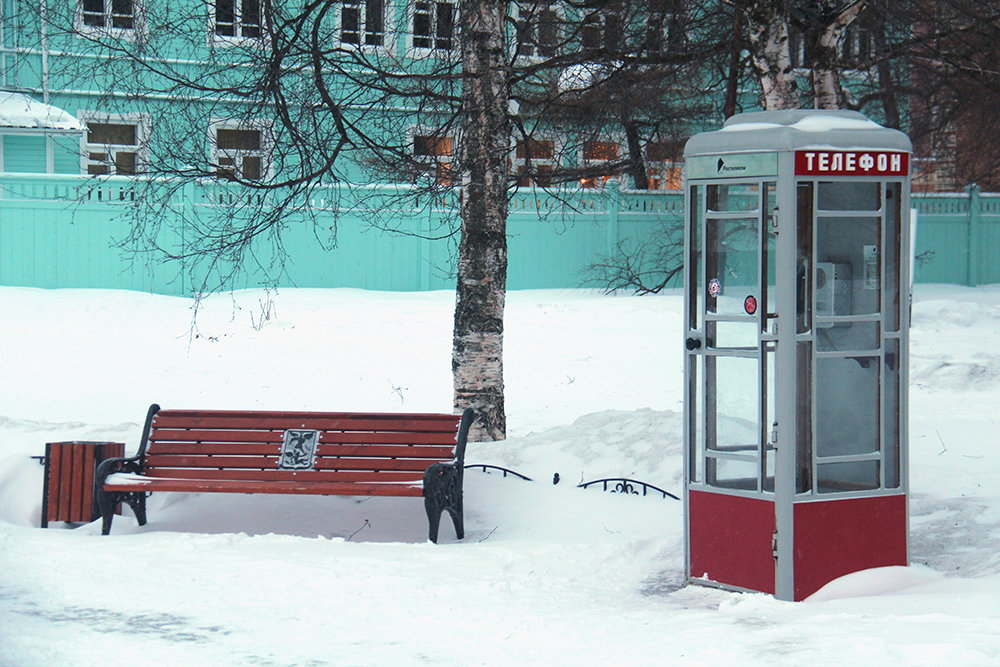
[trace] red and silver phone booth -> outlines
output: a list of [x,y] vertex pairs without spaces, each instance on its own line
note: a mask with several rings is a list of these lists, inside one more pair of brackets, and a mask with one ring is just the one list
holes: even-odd
[[907,388],[909,289],[909,140],[903,133],[885,128],[854,112],[796,110],[740,114],[728,120],[721,130],[697,135],[686,144],[685,392],[685,500],[686,574],[689,582],[770,593],[783,600],[802,600],[837,577],[868,568],[907,564]]

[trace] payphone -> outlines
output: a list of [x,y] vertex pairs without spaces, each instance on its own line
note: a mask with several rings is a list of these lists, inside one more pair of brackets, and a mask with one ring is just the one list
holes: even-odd
[[686,236],[684,340],[685,344],[685,515],[687,580],[737,590],[763,591],[788,600],[803,599],[833,579],[860,569],[907,563],[906,399],[909,298],[909,160],[912,146],[906,136],[850,111],[794,110],[740,114],[728,120],[721,130],[692,136],[685,148]]

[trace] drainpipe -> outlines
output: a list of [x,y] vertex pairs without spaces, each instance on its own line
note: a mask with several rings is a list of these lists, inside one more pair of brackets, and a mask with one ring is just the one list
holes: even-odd
[[[49,46],[47,30],[47,0],[41,0],[40,5],[40,30],[42,69],[42,82],[43,102],[48,105],[50,98],[49,83]],[[51,135],[46,135],[45,140],[46,168],[46,173],[50,174],[54,173],[54,142]]]

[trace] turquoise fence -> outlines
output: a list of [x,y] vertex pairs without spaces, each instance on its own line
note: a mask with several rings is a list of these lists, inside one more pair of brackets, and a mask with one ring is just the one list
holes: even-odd
[[[1,174],[0,179],[0,285],[51,288],[116,288],[186,296],[213,282],[213,272],[226,276],[225,267],[207,268],[181,259],[165,261],[158,255],[133,254],[118,245],[131,233],[139,197],[134,179],[122,178],[95,179],[77,176]],[[393,291],[452,289],[457,241],[454,198],[449,195],[421,209],[392,211],[392,230],[378,228],[358,207],[338,206],[340,191],[320,189],[298,214],[288,216],[280,237],[287,261],[279,267],[277,254],[265,241],[245,263],[234,288],[270,285],[304,287],[347,287]],[[683,200],[680,192],[624,192],[609,190],[572,190],[556,196],[539,191],[521,191],[510,200],[508,289],[567,288],[593,284],[589,268],[624,243],[634,246],[651,237],[681,228]],[[1000,196],[984,195],[972,188],[964,194],[914,196],[912,202],[918,213],[916,281],[971,285],[1000,282]],[[195,217],[215,214],[221,208],[239,206],[238,195],[224,183],[189,183],[172,195],[176,205]],[[185,248],[184,227],[164,223],[156,240],[159,245],[181,256]]]

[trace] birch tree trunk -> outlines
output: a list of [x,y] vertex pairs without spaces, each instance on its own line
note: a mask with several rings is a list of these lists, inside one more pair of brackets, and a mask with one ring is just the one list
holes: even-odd
[[818,39],[811,73],[814,102],[815,107],[821,109],[839,109],[846,106],[846,98],[840,82],[839,71],[841,67],[839,56],[847,28],[856,18],[865,6],[865,1],[857,0],[838,13],[823,28]]
[[506,428],[502,354],[507,261],[506,220],[511,128],[508,116],[509,78],[505,64],[506,48],[504,25],[508,4],[507,0],[471,0],[461,5],[460,34],[463,71],[463,130],[459,160],[462,169],[461,236],[457,269],[457,287],[453,345],[454,400],[456,409],[475,408],[478,417],[468,437],[474,441],[505,439]]
[[785,0],[762,0],[753,4],[747,12],[748,32],[752,62],[760,81],[762,92],[762,105],[765,110],[798,109],[797,85],[790,55],[788,14]]

